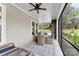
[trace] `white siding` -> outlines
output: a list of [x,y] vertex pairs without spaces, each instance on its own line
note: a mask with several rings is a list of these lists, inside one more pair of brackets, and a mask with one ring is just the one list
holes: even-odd
[[32,27],[31,20],[32,18],[28,15],[24,13],[15,7],[10,4],[6,4],[7,9],[6,10],[6,40],[7,44],[9,42],[14,42],[16,46],[22,46],[22,45],[31,41],[32,41],[32,32],[31,25]]

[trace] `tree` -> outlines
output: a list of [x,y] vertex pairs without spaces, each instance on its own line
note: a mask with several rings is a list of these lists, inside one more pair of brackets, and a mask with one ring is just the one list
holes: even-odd
[[[77,28],[79,24],[79,20],[78,20],[74,17],[79,15],[79,8],[77,8],[70,6],[68,13],[64,14],[66,15],[62,15],[63,17],[63,28],[69,28],[74,27],[72,28]],[[70,25],[72,26],[69,26]]]
[[50,23],[42,23],[40,24],[39,25],[39,29],[45,29],[45,30],[49,29],[50,25],[49,27]]

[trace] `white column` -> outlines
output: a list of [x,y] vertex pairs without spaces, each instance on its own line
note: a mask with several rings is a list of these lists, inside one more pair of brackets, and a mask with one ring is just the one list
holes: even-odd
[[56,38],[58,41],[58,18],[56,21]]
[[65,3],[63,3],[60,9],[58,16],[56,20],[56,38],[58,41],[58,21],[62,11],[65,5]]

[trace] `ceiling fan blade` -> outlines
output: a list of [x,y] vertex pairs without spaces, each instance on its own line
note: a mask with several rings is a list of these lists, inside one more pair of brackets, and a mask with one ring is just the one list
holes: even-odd
[[37,7],[31,3],[28,3],[34,7]]
[[45,8],[39,8],[39,10],[48,10]]
[[29,11],[36,10],[34,9],[30,9]]
[[39,10],[37,10],[38,15],[39,14]]
[[39,5],[39,7],[43,4],[41,3],[37,4]]

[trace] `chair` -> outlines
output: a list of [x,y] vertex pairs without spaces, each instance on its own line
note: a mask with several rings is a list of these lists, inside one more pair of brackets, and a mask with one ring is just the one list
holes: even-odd
[[47,37],[46,43],[48,44],[52,44],[54,39],[54,34],[52,38],[51,37]]
[[44,43],[44,37],[40,32],[37,36],[37,42],[39,45],[43,45]]

